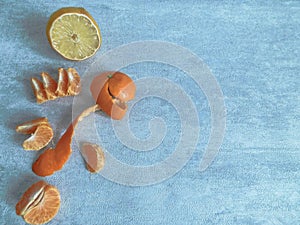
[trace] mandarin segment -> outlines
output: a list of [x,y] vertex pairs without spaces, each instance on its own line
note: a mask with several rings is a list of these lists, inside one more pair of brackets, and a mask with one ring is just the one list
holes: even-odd
[[68,83],[68,78],[67,71],[65,69],[61,68],[59,68],[58,71],[58,84],[56,92],[57,96],[62,97],[60,96],[65,96],[67,95]]
[[31,80],[32,84],[32,88],[34,92],[34,94],[36,97],[37,103],[40,104],[46,101],[47,101],[47,97],[46,93],[44,89],[44,86],[42,82],[36,78],[32,78]]
[[80,84],[80,77],[77,72],[74,68],[68,68],[67,72],[68,78],[68,89],[67,91],[68,95],[78,95],[81,89]]
[[25,221],[26,222],[30,224],[44,224],[48,222],[54,218],[58,212],[60,207],[60,194],[58,190],[54,186],[48,185],[44,188],[44,194],[43,198],[38,205],[34,207],[26,213],[23,217]]
[[60,194],[57,188],[43,181],[39,181],[31,186],[23,195],[19,202],[17,203],[16,207],[16,211],[17,215],[21,215],[25,221],[30,224],[44,224],[48,222],[54,218],[58,212],[60,207]]
[[98,145],[89,143],[85,143],[82,145],[81,152],[83,157],[86,163],[86,166],[89,171],[93,173],[96,173],[100,171],[104,166],[105,159],[104,152]]
[[49,124],[48,119],[46,117],[42,117],[40,118],[39,118],[25,122],[21,124],[16,127],[16,132],[22,133],[25,134],[30,134],[34,133],[39,125],[45,124]]
[[19,215],[24,215],[29,208],[29,206],[33,203],[43,190],[47,183],[43,181],[39,181],[28,188],[24,194],[22,196],[20,200],[16,205],[16,214]]
[[27,139],[23,142],[23,148],[26,150],[39,150],[46,146],[52,139],[53,137],[53,131],[50,125],[46,124],[41,124],[43,125],[39,125],[36,130],[32,135],[32,136]]
[[48,73],[44,72],[41,73],[41,74],[43,81],[45,90],[47,97],[48,100],[52,100],[57,98],[57,96],[55,92],[57,88],[57,83]]

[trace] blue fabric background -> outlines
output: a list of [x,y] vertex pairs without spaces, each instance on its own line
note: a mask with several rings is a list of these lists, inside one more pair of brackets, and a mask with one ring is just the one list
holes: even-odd
[[[85,170],[77,145],[73,143],[73,155],[62,171],[44,179],[60,189],[62,200],[61,208],[56,218],[48,224],[80,225],[85,224],[284,224],[300,224],[300,82],[300,1],[190,1],[135,1],[65,1],[0,1],[1,92],[0,151],[0,224],[10,225],[24,224],[23,220],[15,214],[14,207],[23,192],[34,182],[40,179],[31,172],[31,164],[37,156],[37,152],[25,152],[21,146],[24,136],[15,133],[14,127],[21,122],[41,116],[47,116],[55,131],[54,144],[71,120],[72,98],[60,99],[37,106],[30,85],[30,78],[44,71],[55,75],[58,67],[74,67],[82,74],[94,58],[81,62],[65,61],[50,48],[45,35],[45,27],[50,14],[63,6],[83,6],[91,13],[100,26],[103,37],[102,47],[97,55],[126,43],[143,40],[159,40],[172,42],[190,49],[205,61],[216,77],[224,93],[227,112],[227,126],[225,139],[220,152],[212,165],[203,174],[198,171],[199,163],[209,136],[209,108],[206,98],[190,79],[173,68],[163,65],[152,63],[130,67],[125,69],[135,79],[149,75],[164,76],[182,85],[198,107],[201,129],[198,147],[188,164],[173,177],[159,184],[145,187],[128,187],[104,179],[100,174],[92,175]],[[178,138],[178,117],[172,106],[162,103],[160,99],[148,98],[137,105],[132,117],[132,130],[138,137],[145,138],[148,134],[147,125],[150,119],[158,115],[171,115],[173,121],[164,116],[169,132],[161,146],[149,155],[132,153],[115,139],[107,118],[99,116],[100,123],[99,128],[105,147],[121,160],[134,164],[147,164],[159,161],[171,153]]]

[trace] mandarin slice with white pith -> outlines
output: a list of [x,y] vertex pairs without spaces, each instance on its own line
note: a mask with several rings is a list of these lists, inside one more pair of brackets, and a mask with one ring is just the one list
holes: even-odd
[[16,206],[16,214],[22,216],[26,223],[33,224],[33,225],[44,224],[48,222],[54,218],[58,212],[60,205],[60,194],[57,188],[43,181],[39,181],[31,186],[23,195],[21,199]]
[[39,150],[46,146],[52,140],[53,136],[53,131],[50,125],[44,124],[39,126],[38,126],[35,132],[27,139],[23,142],[23,148],[26,150]]

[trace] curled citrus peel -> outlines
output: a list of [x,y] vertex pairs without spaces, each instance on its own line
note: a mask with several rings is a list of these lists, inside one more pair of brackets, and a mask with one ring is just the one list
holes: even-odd
[[113,119],[119,120],[123,118],[126,113],[127,109],[127,102],[133,99],[135,95],[136,88],[134,83],[132,79],[124,73],[118,72],[104,72],[94,78],[90,86],[90,90],[94,99],[101,109],[103,111],[109,116]]
[[30,224],[43,224],[48,222],[54,218],[58,211],[60,206],[60,195],[58,190],[54,186],[50,185],[44,181],[40,181],[36,183],[29,187],[16,205],[16,214],[22,216],[25,221]]
[[62,169],[64,165],[70,157],[72,151],[71,147],[72,137],[73,137],[75,128],[80,121],[91,113],[101,109],[113,119],[122,119],[127,110],[127,101],[133,99],[136,91],[135,85],[131,78],[125,74],[120,72],[105,72],[95,77],[90,88],[92,95],[96,101],[96,105],[90,107],[84,110],[70,125],[58,142],[55,148],[44,151],[32,165],[32,169],[34,173],[40,176],[47,176],[51,175],[57,171]]
[[41,154],[31,167],[34,173],[40,176],[48,176],[61,169],[70,157],[72,151],[71,146],[72,138],[74,134],[74,131],[78,123],[85,117],[99,109],[98,105],[93,106],[86,109],[70,124],[68,128],[58,142],[54,149],[48,149]]

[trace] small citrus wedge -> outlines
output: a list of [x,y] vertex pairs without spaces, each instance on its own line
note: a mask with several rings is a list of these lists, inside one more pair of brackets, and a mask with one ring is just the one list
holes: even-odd
[[89,143],[85,143],[82,145],[81,152],[83,157],[86,163],[86,166],[88,170],[92,173],[96,173],[100,171],[104,166],[104,163],[105,159],[103,150],[98,146],[99,145]]
[[77,95],[79,94],[81,89],[80,82],[80,77],[77,72],[74,68],[68,68],[67,72],[68,80],[68,89],[67,91],[68,95]]
[[46,93],[47,99],[50,100],[56,99],[57,97],[55,93],[55,92],[57,88],[57,83],[48,73],[44,72],[41,73],[41,74],[43,81],[44,85],[44,89]]
[[43,224],[48,222],[53,219],[56,215],[60,207],[60,194],[57,188],[43,181],[39,181],[31,186],[23,195],[19,202],[17,203],[16,208],[16,214],[22,216],[25,221],[30,224]]
[[101,35],[100,30],[96,22],[93,18],[84,8],[70,7],[65,7],[67,8],[62,8],[52,14],[49,20],[46,28],[46,32],[48,40],[53,49],[57,51],[61,55],[65,58],[71,60],[76,60],[78,61],[86,59],[94,55],[99,48],[101,44]]
[[45,89],[44,91],[44,86],[42,82],[36,78],[33,78],[31,79],[32,83],[31,81],[32,85],[32,88],[36,97],[37,103],[40,104],[46,101],[47,101],[47,95]]
[[17,126],[16,129],[17,132],[25,134],[30,134],[34,133],[39,125],[48,124],[49,124],[48,119],[44,117],[40,118],[39,118],[29,121],[28,121]]
[[36,130],[32,135],[32,136],[27,139],[23,142],[23,148],[26,150],[39,150],[46,146],[52,139],[53,137],[53,131],[49,124],[42,124],[44,125],[39,125]]
[[65,96],[67,95],[68,83],[68,78],[67,71],[65,69],[61,68],[59,68],[58,71],[58,84],[56,92],[56,95],[60,97]]

